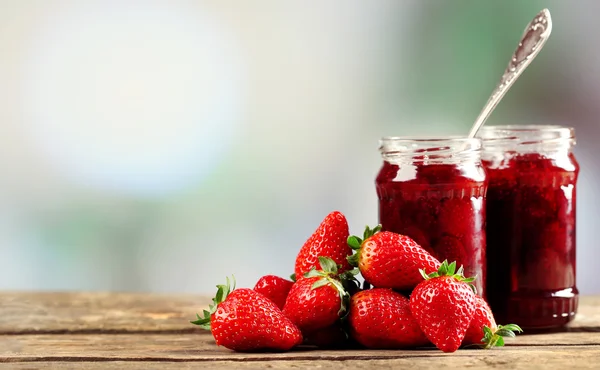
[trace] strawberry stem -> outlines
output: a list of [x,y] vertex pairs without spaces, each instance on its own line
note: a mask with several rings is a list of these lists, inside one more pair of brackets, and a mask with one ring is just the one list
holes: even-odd
[[203,315],[196,314],[197,320],[191,321],[189,322],[193,324],[197,325],[206,330],[211,330],[210,323],[210,319],[212,314],[216,311],[218,304],[224,301],[231,292],[235,290],[236,284],[235,278],[232,274],[233,288],[228,277],[226,277],[226,284],[222,285],[217,285],[217,292],[214,298],[212,299],[213,303],[209,305],[208,310],[203,310]]

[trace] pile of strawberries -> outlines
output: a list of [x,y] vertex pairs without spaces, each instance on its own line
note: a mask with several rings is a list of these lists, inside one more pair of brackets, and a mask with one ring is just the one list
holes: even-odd
[[[361,346],[368,348],[413,348],[434,345],[445,352],[453,352],[462,346],[488,348],[504,345],[503,337],[515,337],[514,331],[522,331],[517,325],[497,326],[487,302],[476,294],[471,284],[475,278],[463,276],[463,267],[456,269],[456,263],[440,262],[407,236],[368,228],[362,238],[349,235],[347,219],[339,212],[331,212],[302,247],[296,259],[293,281],[270,275],[262,277],[253,289],[231,287],[229,278],[226,285],[220,285],[212,304],[193,323],[211,331],[217,344],[236,351],[281,350],[285,351],[302,344],[331,348],[341,348]],[[355,277],[360,273],[365,280],[362,288]]]

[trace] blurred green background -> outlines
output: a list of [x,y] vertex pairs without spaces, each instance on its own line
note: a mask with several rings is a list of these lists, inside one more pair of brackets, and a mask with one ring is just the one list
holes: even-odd
[[263,273],[290,275],[297,250],[326,214],[336,208],[347,215],[353,233],[378,222],[374,178],[382,161],[376,148],[381,135],[465,134],[499,78],[525,26],[542,7],[550,8],[554,22],[553,35],[541,54],[497,109],[489,123],[555,123],[575,126],[579,140],[576,152],[582,166],[578,207],[578,285],[583,293],[599,293],[595,271],[600,250],[593,241],[600,205],[597,188],[600,129],[600,25],[594,17],[600,9],[599,1],[480,1],[336,0],[314,1],[259,0],[155,1],[0,0],[0,281],[0,289],[158,291],[210,293],[225,275],[235,274],[240,286],[251,286]]

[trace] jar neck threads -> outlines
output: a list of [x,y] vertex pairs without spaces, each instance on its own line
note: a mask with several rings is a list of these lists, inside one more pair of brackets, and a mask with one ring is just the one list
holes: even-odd
[[575,137],[575,133],[573,128],[555,125],[501,125],[497,126],[486,126],[481,129],[478,136],[482,141],[484,152],[501,152],[530,153],[551,154],[557,152],[568,152],[576,144]]
[[459,137],[431,138],[391,137],[385,137],[380,140],[380,145],[379,149],[385,161],[396,164],[405,163],[416,163],[425,165],[432,164],[455,164],[477,162],[481,160],[481,149],[482,145],[480,139]]

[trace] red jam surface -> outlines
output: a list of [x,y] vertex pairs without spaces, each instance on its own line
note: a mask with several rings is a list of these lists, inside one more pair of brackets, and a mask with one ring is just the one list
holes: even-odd
[[465,276],[477,276],[475,284],[479,294],[484,295],[486,271],[485,201],[484,197],[486,189],[485,172],[481,164],[457,165],[452,164],[406,165],[398,165],[385,162],[376,180],[376,184],[379,201],[379,220],[385,230],[409,236],[429,252],[441,261],[446,259],[450,262],[454,261],[465,267]]
[[573,155],[564,155],[561,160],[544,157],[538,154],[520,154],[499,162],[483,161],[487,169],[489,184],[487,195],[487,252],[488,262],[487,297],[498,322],[511,322],[527,328],[546,328],[562,326],[572,320],[577,310],[578,296],[576,285],[575,213],[576,183],[579,167]]

